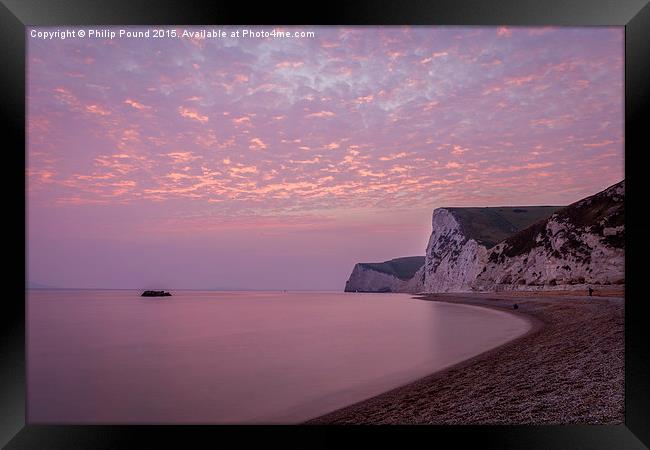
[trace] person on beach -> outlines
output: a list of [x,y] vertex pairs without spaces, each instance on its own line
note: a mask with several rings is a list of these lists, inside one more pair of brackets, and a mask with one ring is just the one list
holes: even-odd
[[588,295],[591,297],[593,293],[593,290],[590,286],[588,289]]

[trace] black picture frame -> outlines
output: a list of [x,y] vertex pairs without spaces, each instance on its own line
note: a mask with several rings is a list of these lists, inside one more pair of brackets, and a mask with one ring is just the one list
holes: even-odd
[[[649,138],[641,118],[647,115],[650,98],[650,4],[645,0],[491,0],[398,1],[368,0],[353,3],[337,0],[315,6],[306,4],[284,7],[274,2],[263,3],[132,0],[107,3],[98,0],[1,0],[0,5],[0,38],[2,53],[0,110],[5,141],[4,155],[11,169],[5,171],[5,204],[10,206],[5,216],[6,242],[13,244],[4,258],[9,270],[0,315],[0,443],[8,448],[147,448],[166,446],[195,448],[223,446],[250,447],[261,438],[262,445],[294,448],[333,447],[353,443],[403,445],[406,438],[434,444],[451,443],[456,447],[469,444],[487,448],[545,448],[634,449],[650,447],[650,351],[647,322],[650,318],[650,300],[645,298],[643,258],[649,249],[643,234],[650,224],[643,202],[644,153],[650,151]],[[625,424],[618,426],[579,425],[537,426],[428,426],[360,427],[312,426],[271,427],[201,426],[38,426],[25,424],[25,288],[20,283],[25,277],[25,153],[19,150],[25,148],[25,26],[137,24],[358,25],[556,25],[593,26],[612,25],[625,27],[625,153],[626,203],[625,380]]]

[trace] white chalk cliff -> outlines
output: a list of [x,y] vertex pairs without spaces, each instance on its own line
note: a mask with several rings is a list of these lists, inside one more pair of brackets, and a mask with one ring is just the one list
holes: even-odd
[[584,289],[588,286],[601,285],[625,284],[624,253],[624,205],[625,185],[623,181],[595,195],[586,198],[556,212],[547,220],[538,223],[510,237],[489,250],[484,267],[471,286],[476,290],[524,290],[547,289]]
[[356,265],[346,285],[346,291],[375,292],[452,292],[553,289],[585,289],[586,285],[624,284],[624,181],[566,207],[548,206],[532,206],[473,208],[437,208],[432,215],[432,231],[422,265],[420,259],[400,258],[382,263],[361,263]]
[[423,281],[423,292],[456,292],[471,291],[471,285],[482,268],[486,253],[486,248],[474,239],[467,236],[463,231],[459,222],[452,212],[443,208],[434,210],[432,221],[432,232],[426,250]]

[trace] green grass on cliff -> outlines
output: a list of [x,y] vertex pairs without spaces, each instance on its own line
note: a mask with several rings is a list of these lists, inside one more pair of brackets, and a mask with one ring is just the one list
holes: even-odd
[[417,271],[419,269],[424,265],[425,260],[425,256],[415,256],[413,257],[406,257],[394,259],[380,263],[360,263],[361,266],[365,268],[392,275],[404,281],[411,279]]
[[[619,187],[624,186],[624,180],[596,194],[577,201],[566,207],[558,209],[557,216],[559,221],[568,223],[578,229],[590,228],[592,232],[599,236],[611,247],[624,249],[625,239],[625,234],[624,230],[608,235],[604,234],[604,227],[618,227],[624,225],[625,220],[624,196],[611,193]],[[534,247],[540,244],[536,240],[537,234],[542,236],[541,244],[545,245],[550,248],[549,236],[545,232],[547,221],[541,221],[507,238],[504,252],[505,256],[514,257],[528,253]],[[567,252],[582,252],[584,257],[588,257],[591,249],[573,233],[568,233],[562,249]],[[562,253],[558,252],[556,256],[560,257]]]
[[508,207],[459,207],[445,208],[457,218],[466,236],[473,239],[489,248],[501,241],[541,220],[547,219],[556,211],[562,208],[562,206],[510,206]]

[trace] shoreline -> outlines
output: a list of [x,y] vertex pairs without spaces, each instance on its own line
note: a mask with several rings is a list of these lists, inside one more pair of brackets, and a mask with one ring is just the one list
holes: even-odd
[[[619,424],[624,423],[624,301],[623,297],[581,296],[573,292],[561,293],[555,292],[426,294],[413,296],[417,299],[473,305],[508,312],[531,322],[531,329],[523,335],[471,358],[384,393],[310,420],[305,424],[564,424],[568,423]],[[517,311],[511,306],[518,303]]]

